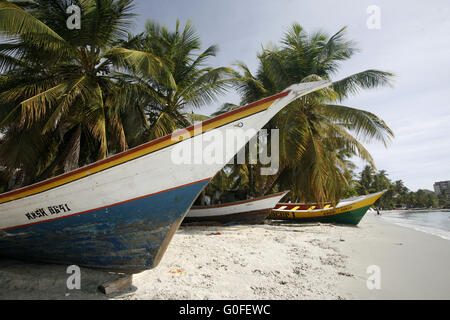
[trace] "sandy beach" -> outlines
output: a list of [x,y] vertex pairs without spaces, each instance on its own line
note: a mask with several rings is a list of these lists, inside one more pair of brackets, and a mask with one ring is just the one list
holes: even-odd
[[[348,299],[450,299],[450,241],[440,237],[387,222],[374,215],[368,213],[364,219],[357,228],[348,231],[345,236],[347,241],[340,244],[339,251],[349,257],[346,267],[353,276],[346,279],[338,284],[338,291]],[[368,277],[367,268],[371,265],[379,266],[381,279],[381,289],[368,290],[366,283]],[[381,213],[385,215],[390,213]]]
[[[300,224],[273,222],[264,225],[242,226],[183,226],[178,230],[160,264],[157,268],[133,275],[133,286],[122,292],[108,295],[98,292],[97,285],[117,277],[117,275],[85,268],[81,268],[81,288],[69,290],[65,284],[69,276],[66,272],[67,266],[29,263],[5,259],[0,260],[0,299],[289,299],[450,299],[450,241],[438,237],[385,222],[373,213],[368,213],[357,227],[316,224]],[[379,269],[380,289],[368,289],[367,280],[370,275],[367,271],[368,266],[375,266]]]

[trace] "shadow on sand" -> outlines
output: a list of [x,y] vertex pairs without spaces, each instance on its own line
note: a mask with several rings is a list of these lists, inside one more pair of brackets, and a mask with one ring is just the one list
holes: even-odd
[[107,282],[115,280],[123,276],[121,274],[81,267],[80,270],[80,289],[68,289],[67,283],[69,279],[73,274],[72,272],[67,272],[68,265],[62,265],[30,262],[15,260],[4,258],[0,258],[0,299],[4,300],[11,299],[23,299],[27,300],[31,299],[72,300],[82,299],[85,300],[103,300],[110,299],[134,292],[137,288],[132,286],[119,293],[105,295],[98,290],[98,286]]

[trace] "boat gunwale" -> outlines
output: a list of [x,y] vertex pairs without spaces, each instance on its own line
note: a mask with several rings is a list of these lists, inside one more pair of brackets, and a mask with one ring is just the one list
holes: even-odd
[[205,206],[192,206],[190,210],[194,210],[201,209],[201,210],[206,209],[210,209],[226,207],[243,204],[246,203],[253,202],[279,196],[279,195],[284,194],[283,196],[289,192],[290,191],[283,191],[276,193],[256,198],[252,199],[242,200],[237,201],[228,203],[215,205]]
[[[0,204],[2,204],[20,199],[53,189],[62,185],[76,181],[108,169],[115,166],[113,165],[101,170],[93,172],[70,181],[49,188],[35,193],[27,194],[17,198],[4,201],[2,199],[20,194],[58,181],[69,177],[76,174],[79,174],[120,159],[128,155],[157,144],[182,135],[187,131],[192,131],[200,125],[198,124],[193,124],[191,126],[177,130],[170,134],[153,140],[132,148],[95,162],[66,173],[17,189],[0,194]],[[202,125],[207,125],[231,116],[251,109],[274,100],[287,96],[292,90],[287,90],[280,93],[259,100],[231,111],[225,113],[213,118],[201,122]],[[162,145],[159,149],[148,151],[145,155],[155,152],[164,148]],[[116,164],[119,165],[133,160],[141,156],[136,156],[136,157],[122,163]],[[216,129],[217,126],[206,131],[202,131],[200,134]],[[189,137],[190,138],[195,137],[195,133]],[[253,113],[245,116],[246,117],[253,115]],[[231,122],[241,119],[241,118],[230,121]]]

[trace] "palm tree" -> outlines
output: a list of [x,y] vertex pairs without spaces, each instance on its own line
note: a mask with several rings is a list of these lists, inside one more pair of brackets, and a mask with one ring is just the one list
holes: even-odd
[[404,184],[402,180],[397,180],[392,183],[392,188],[394,195],[394,200],[395,204],[397,207],[401,207],[405,205],[406,201],[406,196],[409,190],[408,189]]
[[165,27],[149,20],[146,24],[145,32],[129,39],[128,47],[146,52],[155,56],[165,62],[171,77],[162,73],[156,77],[152,74],[143,75],[136,78],[140,89],[137,99],[146,106],[145,111],[150,123],[148,131],[142,137],[146,139],[153,139],[171,133],[174,129],[186,127],[194,120],[204,120],[201,116],[191,116],[194,108],[198,108],[213,101],[229,87],[231,83],[230,77],[232,69],[224,67],[212,68],[206,64],[207,59],[216,56],[217,48],[214,44],[202,51],[200,39],[189,20],[183,28],[178,20],[174,31],[170,31]]
[[[342,100],[362,89],[369,89],[390,84],[392,73],[376,70],[367,70],[349,76],[337,82],[330,88],[308,95],[293,103],[277,115],[265,128],[280,128],[280,169],[276,175],[256,178],[260,181],[258,192],[263,194],[278,188],[291,190],[290,198],[294,200],[323,202],[328,201],[337,202],[344,192],[348,183],[349,172],[348,157],[357,155],[374,167],[373,159],[360,141],[377,140],[382,142],[386,145],[394,135],[385,122],[372,113],[339,104]],[[345,39],[345,27],[330,37],[321,31],[310,34],[306,33],[300,25],[294,24],[281,40],[281,47],[272,46],[264,49],[258,56],[259,65],[255,76],[244,63],[238,61],[237,66],[240,71],[235,73],[235,86],[242,97],[243,104],[275,94],[292,84],[320,80],[329,80],[339,69],[341,62],[350,59],[356,51],[354,43]]]
[[[21,171],[23,178],[18,185],[27,184],[63,172],[69,171],[79,166],[105,157],[109,154],[125,150],[130,143],[126,128],[146,121],[142,107],[128,102],[139,88],[132,82],[124,82],[122,75],[129,73],[147,77],[172,78],[162,60],[151,53],[121,46],[127,39],[133,10],[132,0],[56,0],[10,1],[0,0],[0,36],[7,39],[0,47],[0,132],[5,133],[0,142],[0,165],[5,166],[10,175]],[[68,30],[66,9],[71,3],[81,8],[81,29]]]
[[358,194],[362,195],[366,195],[370,193],[374,192],[373,187],[374,180],[374,176],[376,173],[373,167],[368,165],[366,165],[361,172],[360,175],[359,183],[357,188]]

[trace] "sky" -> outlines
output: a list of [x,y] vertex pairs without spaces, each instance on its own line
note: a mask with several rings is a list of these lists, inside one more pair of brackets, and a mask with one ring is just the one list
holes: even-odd
[[[342,65],[339,72],[332,77],[334,81],[354,73],[369,69],[377,69],[393,72],[395,76],[393,87],[389,87],[363,91],[347,99],[342,104],[370,111],[381,117],[394,132],[395,137],[387,147],[379,143],[364,144],[374,158],[377,169],[386,170],[391,180],[402,180],[410,190],[432,189],[435,181],[450,180],[450,2],[446,0],[420,1],[343,0],[337,1],[329,0],[225,0],[136,0],[137,23],[134,28],[135,32],[143,31],[145,22],[149,19],[164,25],[173,30],[177,19],[183,24],[189,19],[201,37],[203,49],[213,44],[218,45],[219,49],[217,56],[209,61],[211,66],[231,66],[236,61],[244,61],[254,73],[257,67],[257,53],[269,43],[277,44],[292,23],[297,22],[310,32],[320,29],[332,34],[347,25],[347,38],[355,41],[360,51]],[[234,92],[229,92],[214,103],[194,112],[208,115],[215,111],[225,102],[239,104],[239,96]],[[379,9],[379,25],[372,23],[376,13],[368,7],[374,5]],[[357,160],[360,169],[365,164]]]

